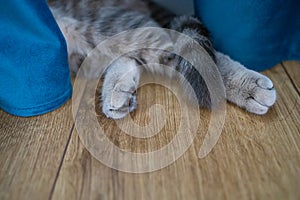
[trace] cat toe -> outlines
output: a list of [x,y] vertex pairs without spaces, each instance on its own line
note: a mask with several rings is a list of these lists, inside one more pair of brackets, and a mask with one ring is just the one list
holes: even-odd
[[265,89],[271,90],[275,88],[274,87],[273,83],[268,77],[261,75],[260,74],[261,78],[258,78],[256,82],[257,85],[262,88]]
[[113,108],[106,108],[108,109],[103,109],[103,113],[105,114],[107,118],[118,119],[124,118],[124,117],[128,115],[129,111],[127,108],[121,108],[117,109]]
[[260,87],[257,87],[252,95],[253,99],[254,99],[260,104],[265,106],[270,107],[275,103],[276,99],[276,91],[272,86],[272,90],[271,88],[268,88],[266,89],[259,86]]
[[259,103],[255,100],[250,98],[246,103],[245,108],[248,112],[249,112],[260,115],[266,114],[269,108],[269,107],[263,105]]

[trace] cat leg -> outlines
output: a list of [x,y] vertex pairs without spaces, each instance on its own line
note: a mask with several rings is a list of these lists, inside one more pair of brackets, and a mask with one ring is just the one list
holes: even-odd
[[104,79],[102,90],[102,110],[105,115],[109,118],[118,119],[125,117],[127,114],[135,109],[137,105],[136,98],[136,91],[138,87],[141,71],[141,67],[137,65],[136,61],[134,59],[123,57],[113,63],[107,70]]
[[250,70],[246,68],[238,62],[234,61],[229,57],[219,52],[216,52],[216,61],[224,82],[226,90],[227,100],[243,108],[252,113],[261,115],[266,113],[269,109],[276,101],[276,92],[273,85],[272,81],[267,77],[257,72]]
[[[170,25],[170,28],[178,31],[189,36],[204,48],[210,57],[214,60],[218,67],[222,76],[226,91],[227,100],[234,103],[250,112],[257,114],[265,114],[271,106],[275,103],[276,97],[276,92],[270,79],[259,73],[246,68],[239,63],[234,61],[226,55],[215,51],[209,39],[209,32],[198,19],[190,16],[181,16],[174,18]],[[203,79],[193,68],[193,67],[183,61],[179,62],[179,68],[183,71],[186,78],[192,86],[197,96],[200,106],[210,107],[210,103],[209,92]]]

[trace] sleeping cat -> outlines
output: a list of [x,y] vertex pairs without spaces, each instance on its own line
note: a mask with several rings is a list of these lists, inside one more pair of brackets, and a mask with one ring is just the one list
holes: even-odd
[[[126,30],[144,27],[160,27],[164,26],[182,33],[189,36],[201,45],[207,52],[206,56],[210,56],[217,66],[222,77],[226,91],[226,96],[227,100],[245,109],[250,112],[261,115],[266,113],[271,106],[275,103],[276,97],[276,92],[270,79],[265,76],[246,68],[226,55],[214,50],[209,39],[209,33],[198,18],[190,16],[181,16],[172,18],[167,25],[158,20],[154,19],[147,3],[140,0],[50,0],[48,3],[53,14],[66,40],[68,49],[70,68],[73,72],[76,72],[82,61],[93,48],[108,37],[119,33]],[[123,57],[112,64],[105,72],[102,93],[102,109],[104,114],[109,118],[118,119],[123,117],[136,108],[135,97],[139,82],[142,70],[150,71],[156,73],[166,73],[161,67],[146,66],[148,62],[153,62],[153,55],[157,56],[157,62],[163,64],[171,65],[174,69],[183,75],[193,88],[198,99],[199,106],[210,107],[210,96],[205,83],[199,73],[187,62],[178,56],[159,51],[154,53],[152,50],[137,52]],[[169,36],[165,33],[154,35],[143,31],[140,35],[132,36],[139,38],[138,40],[132,39],[132,45],[144,38],[154,43],[160,41],[163,34],[164,41],[168,41]],[[172,45],[171,41],[158,45]]]

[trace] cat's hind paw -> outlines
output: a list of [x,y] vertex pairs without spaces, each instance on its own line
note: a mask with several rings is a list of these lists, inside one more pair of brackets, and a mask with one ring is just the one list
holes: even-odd
[[249,96],[246,101],[245,107],[247,111],[260,115],[267,113],[267,112],[271,106],[275,103],[276,99],[276,91],[271,80],[265,76],[259,74],[260,77],[253,83],[253,87],[249,92]]
[[260,115],[266,114],[270,107],[275,104],[276,98],[276,91],[271,80],[267,77],[255,71],[248,70],[242,77],[242,83],[239,87],[233,90],[229,89],[227,96],[228,100],[234,103],[252,113]]

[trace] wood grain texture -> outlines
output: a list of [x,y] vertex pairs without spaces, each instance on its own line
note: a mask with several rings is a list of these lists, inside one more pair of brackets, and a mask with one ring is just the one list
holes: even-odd
[[287,61],[282,63],[288,75],[292,80],[292,81],[298,92],[299,95],[300,93],[300,62],[298,61]]
[[50,196],[52,187],[54,183],[64,151],[73,123],[71,115],[71,104],[69,101],[67,104],[55,111],[38,117],[22,118],[12,116],[0,110],[0,171],[0,199],[46,199]]
[[[210,117],[209,111],[202,111],[198,134],[193,144],[184,155],[171,165],[155,172],[142,174],[132,174],[117,171],[106,166],[92,157],[82,144],[75,129],[74,129],[51,199],[196,199],[300,199],[300,190],[300,98],[285,70],[281,64],[263,73],[272,79],[278,93],[278,100],[274,107],[264,116],[258,116],[250,114],[230,104],[227,105],[227,115],[225,125],[221,137],[211,153],[203,159],[198,158],[198,153],[204,137]],[[140,101],[146,100],[147,104],[143,105],[133,116],[138,124],[147,122],[147,107],[156,102],[165,105],[174,105],[165,107],[169,113],[166,125],[162,131],[156,136],[147,141],[136,140],[127,136],[118,128],[114,122],[105,118],[100,113],[98,119],[106,131],[107,135],[114,144],[131,151],[144,152],[159,148],[167,143],[174,136],[178,122],[178,110],[176,106],[176,97],[166,89],[160,86],[144,87],[140,89],[138,97]]]

